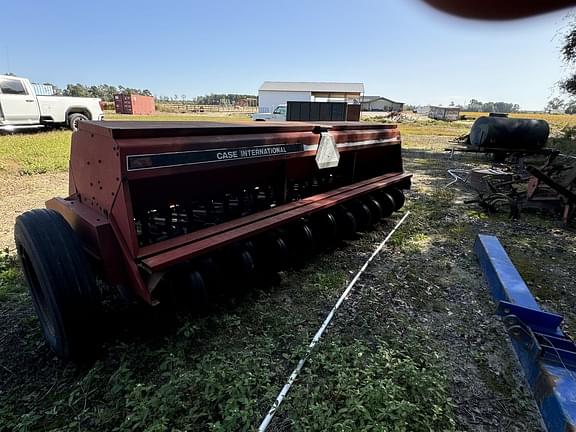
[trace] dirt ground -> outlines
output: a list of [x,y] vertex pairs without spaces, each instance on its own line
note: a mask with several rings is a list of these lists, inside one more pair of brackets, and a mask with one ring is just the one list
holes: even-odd
[[46,200],[54,196],[66,196],[68,189],[68,174],[63,172],[42,174],[27,176],[22,176],[17,174],[0,172],[0,215],[0,250],[14,248],[13,231],[14,220],[18,215],[27,210],[35,208],[43,208]]
[[[392,340],[408,340],[416,335],[436,353],[450,384],[450,394],[457,431],[516,431],[527,432],[543,430],[538,412],[520,371],[502,324],[494,314],[495,308],[472,250],[475,236],[479,233],[490,233],[498,236],[529,285],[547,310],[566,315],[568,329],[576,328],[576,293],[572,292],[575,277],[571,270],[576,254],[575,228],[563,229],[557,220],[547,215],[527,214],[517,221],[510,221],[505,213],[489,217],[473,204],[464,204],[472,193],[462,184],[445,187],[451,180],[446,170],[450,168],[467,168],[486,163],[485,159],[466,156],[451,161],[442,153],[427,150],[441,147],[448,137],[404,137],[421,151],[405,151],[405,168],[414,174],[412,191],[408,194],[406,207],[412,214],[387,247],[373,263],[337,316],[329,331],[330,338],[361,340],[380,336]],[[77,380],[78,376],[54,362],[43,346],[29,304],[20,302],[0,304],[0,359],[0,403],[13,404],[15,410],[22,410],[20,403],[41,411],[51,409],[44,399],[54,386],[61,387],[64,382]],[[1,216],[0,227],[2,247],[10,247],[12,222],[17,213],[41,205],[48,196],[65,194],[67,187],[66,173],[27,177],[1,177],[0,196]],[[337,267],[350,278],[393,224],[392,222],[318,259],[315,265]],[[283,275],[283,287],[266,295],[267,308],[285,311],[287,299],[297,305],[296,296],[304,283],[315,275],[315,266]],[[111,347],[105,363],[112,364],[130,348],[125,341]],[[105,403],[85,397],[84,408],[95,403],[95,410],[106,410]],[[339,293],[336,288],[321,309],[328,311]],[[317,326],[315,321],[301,324],[305,334],[312,334]],[[158,342],[139,337],[138,344],[156,346]],[[31,394],[31,399],[19,400],[14,394]],[[276,430],[291,430],[276,423]],[[326,314],[316,311],[318,319]]]

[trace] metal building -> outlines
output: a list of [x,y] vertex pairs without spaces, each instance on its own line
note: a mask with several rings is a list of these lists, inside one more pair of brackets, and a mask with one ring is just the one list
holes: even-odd
[[350,104],[360,104],[364,91],[364,83],[358,83],[313,82],[282,82],[266,81],[259,87],[258,98],[258,104],[259,112],[264,113],[271,112],[279,105],[283,105],[290,101],[325,102],[347,102]]
[[405,103],[394,101],[384,97],[378,96],[363,96],[361,100],[362,111],[381,111],[402,112]]

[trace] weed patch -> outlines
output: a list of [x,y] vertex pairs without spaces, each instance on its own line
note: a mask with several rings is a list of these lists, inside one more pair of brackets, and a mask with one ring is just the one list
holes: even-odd
[[22,276],[18,265],[16,256],[6,251],[2,251],[0,254],[0,301],[4,301],[10,298],[16,294],[24,291]]
[[337,339],[323,344],[310,360],[289,397],[285,406],[277,415],[295,431],[379,431],[383,430],[404,431],[424,431],[437,430],[448,431],[454,429],[447,383],[443,374],[437,366],[437,360],[432,353],[419,353],[413,356],[392,347],[387,341],[378,338],[370,345],[360,341],[348,343]]
[[553,149],[559,150],[561,153],[574,155],[576,152],[576,126],[564,126],[556,136],[549,139],[547,146]]

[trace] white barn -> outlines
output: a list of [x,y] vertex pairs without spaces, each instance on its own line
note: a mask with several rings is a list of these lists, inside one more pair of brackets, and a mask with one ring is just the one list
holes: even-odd
[[280,82],[266,81],[259,87],[258,98],[258,102],[259,112],[265,113],[271,112],[279,105],[285,104],[289,101],[337,102],[360,103],[364,91],[364,87],[363,83],[345,83],[323,82]]

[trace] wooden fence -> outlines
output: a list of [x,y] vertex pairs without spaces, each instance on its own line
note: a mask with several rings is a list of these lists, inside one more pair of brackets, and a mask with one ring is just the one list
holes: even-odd
[[166,102],[156,101],[156,109],[159,111],[181,113],[192,113],[215,112],[228,112],[249,113],[253,113],[257,111],[257,107],[253,106],[227,105],[203,105],[185,102]]

